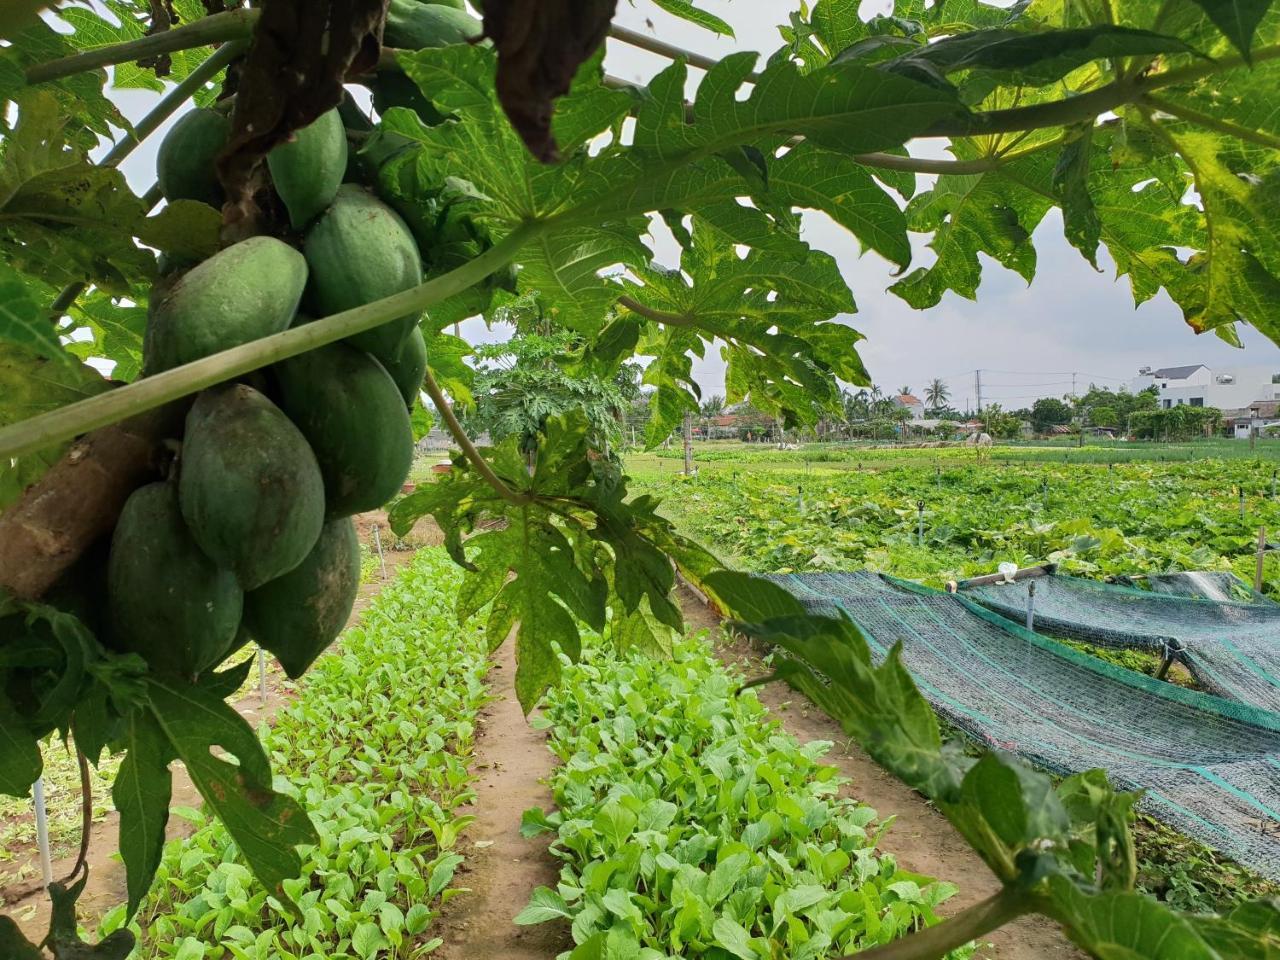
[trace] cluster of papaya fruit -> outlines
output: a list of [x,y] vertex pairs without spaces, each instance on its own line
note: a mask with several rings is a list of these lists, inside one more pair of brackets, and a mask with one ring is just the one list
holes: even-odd
[[[291,678],[302,674],[344,626],[357,593],[360,565],[354,514],[380,507],[400,489],[412,462],[413,438],[410,416],[426,371],[428,351],[414,314],[199,393],[185,417],[172,476],[142,487],[130,495],[112,535],[107,562],[105,635],[112,646],[140,654],[155,673],[193,680],[253,639],[276,656]],[[267,235],[245,239],[186,269],[170,269],[153,290],[143,348],[143,376],[154,374],[309,321],[376,301],[422,283],[424,261],[414,235],[400,215],[360,182],[361,166],[350,162],[347,129],[335,108],[267,155],[271,184],[287,216],[286,240]],[[188,199],[221,204],[215,161],[231,132],[224,112],[203,108],[190,111],[168,132],[157,153],[158,181],[166,200]],[[479,32],[478,23],[458,5],[393,0],[386,27],[386,44],[417,48],[464,41]]]

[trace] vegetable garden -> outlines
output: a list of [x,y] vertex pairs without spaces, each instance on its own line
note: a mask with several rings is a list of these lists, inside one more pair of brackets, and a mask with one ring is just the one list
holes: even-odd
[[[848,318],[857,308],[834,255],[803,238],[805,211],[823,213],[884,262],[893,293],[918,310],[977,293],[984,261],[1034,277],[1036,228],[1057,207],[1069,242],[1095,267],[1104,248],[1138,303],[1166,294],[1193,328],[1235,342],[1242,322],[1280,342],[1280,129],[1275,128],[1280,12],[1269,0],[996,4],[897,0],[879,13],[839,0],[780,10],[776,49],[711,58],[616,24],[614,1],[223,0],[14,0],[0,21],[0,792],[26,798],[52,750],[72,750],[81,778],[87,850],[95,766],[110,773],[125,880],[121,906],[85,925],[75,911],[90,870],[84,853],[49,890],[51,926],[31,936],[0,915],[0,957],[425,956],[453,882],[475,716],[486,700],[487,653],[514,644],[514,693],[527,714],[544,700],[558,754],[557,812],[530,816],[529,828],[554,828],[563,882],[536,894],[523,919],[571,919],[572,960],[690,955],[920,958],[971,953],[971,942],[1025,915],[1042,915],[1094,957],[1262,958],[1280,951],[1280,907],[1263,899],[1215,912],[1186,912],[1135,890],[1134,802],[1096,769],[1058,780],[1003,751],[958,749],[893,649],[880,657],[851,619],[810,612],[779,586],[725,566],[706,546],[724,545],[754,569],[867,565],[933,579],[1008,556],[1060,559],[1079,572],[1231,565],[1276,507],[1257,462],[968,470],[801,481],[719,475],[677,489],[673,512],[630,477],[581,409],[521,413],[520,431],[478,448],[454,409],[484,408],[460,321],[480,316],[557,346],[537,362],[608,382],[637,359],[653,398],[646,445],[656,447],[698,403],[691,356],[721,350],[729,395],[789,424],[813,424],[840,405],[842,384],[869,383]],[[778,674],[805,689],[881,766],[937,806],[1000,883],[996,894],[947,916],[945,883],[906,876],[874,849],[870,813],[832,795],[832,772],[774,729],[685,632],[674,569],[699,584],[736,630],[779,649]],[[363,574],[353,515],[387,505],[397,535],[430,516],[457,571],[426,554],[331,655]],[[301,692],[272,728],[256,732],[227,702],[248,672],[250,643],[271,653]],[[456,448],[448,474],[406,490],[413,448],[437,416]],[[206,805],[192,839],[166,848],[175,764],[181,763]],[[608,47],[622,42],[653,52],[666,64],[637,84],[611,74]],[[725,19],[685,0],[654,0],[662,15],[730,35]],[[130,120],[121,103],[149,90],[147,113]]]

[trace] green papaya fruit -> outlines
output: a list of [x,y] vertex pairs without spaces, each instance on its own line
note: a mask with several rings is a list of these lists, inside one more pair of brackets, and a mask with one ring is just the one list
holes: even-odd
[[324,521],[325,501],[323,483],[317,461],[301,432],[267,396],[244,384],[227,383],[200,393],[186,418],[178,491],[181,510],[192,536],[202,551],[221,567],[232,571],[243,588],[249,591],[289,571],[302,562],[315,543]]
[[219,569],[198,547],[184,523],[173,483],[157,482],[139,488],[126,501],[112,538],[107,571],[109,635],[115,647],[140,654],[154,672],[190,680],[216,663],[235,637],[242,614],[243,592],[231,571]]
[[[399,215],[366,189],[352,184],[343,184],[334,201],[305,237],[304,252],[310,270],[309,305],[320,318],[366,304],[419,285],[422,279],[421,257],[413,236]],[[412,313],[350,338],[350,343],[379,357],[393,357],[419,317]]]
[[340,633],[349,616],[358,592],[360,577],[359,545],[354,525],[350,518],[341,518],[325,524],[317,543],[301,564],[291,572],[247,594],[244,609],[245,622],[257,642],[277,658],[290,678],[300,677]]
[[281,362],[275,368],[280,406],[299,428],[314,451],[324,482],[328,515],[331,519],[377,508],[398,492],[408,473],[413,455],[412,428],[404,400],[390,375],[374,357],[346,343],[334,343]]
[[384,44],[388,47],[415,50],[468,42],[483,33],[481,22],[462,9],[451,5],[423,3],[418,0],[390,0],[383,34]]
[[415,328],[405,340],[398,354],[390,359],[384,366],[395,382],[407,406],[411,409],[422,388],[428,362],[427,350],[424,337],[420,328]]
[[143,345],[144,373],[153,374],[286,329],[293,318],[306,284],[307,268],[304,257],[288,245],[271,237],[254,237],[228,247],[191,269],[157,298],[153,296]]
[[345,128],[338,110],[334,108],[323,114],[309,125],[295,132],[293,139],[272,149],[266,158],[275,189],[288,210],[292,226],[298,230],[303,229],[332,203],[343,180],[347,166],[348,146]]
[[169,202],[187,198],[220,207],[224,193],[216,176],[215,161],[231,135],[231,121],[216,109],[196,108],[183,115],[166,134],[157,150],[156,161],[158,183],[162,194]]

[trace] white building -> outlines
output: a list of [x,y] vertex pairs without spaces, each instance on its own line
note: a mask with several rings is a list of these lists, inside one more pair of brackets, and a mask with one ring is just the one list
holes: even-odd
[[909,411],[913,421],[919,421],[924,419],[925,409],[923,402],[913,395],[909,394],[901,394],[891,398],[895,407]]
[[1181,405],[1235,409],[1247,408],[1254,402],[1280,399],[1280,383],[1273,382],[1280,373],[1280,369],[1259,366],[1212,369],[1202,363],[1156,369],[1145,367],[1139,370],[1139,375],[1128,384],[1130,392],[1136,393],[1154,386],[1157,391],[1159,407],[1166,409]]

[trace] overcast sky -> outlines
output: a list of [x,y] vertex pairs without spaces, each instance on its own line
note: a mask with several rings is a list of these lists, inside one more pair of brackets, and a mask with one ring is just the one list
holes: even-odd
[[[1179,310],[1163,293],[1135,311],[1126,279],[1115,280],[1113,267],[1101,250],[1099,274],[1062,239],[1061,220],[1054,210],[1035,233],[1040,268],[1032,285],[986,258],[976,303],[948,293],[936,308],[916,312],[886,289],[893,279],[891,265],[872,252],[860,257],[856,240],[822,215],[805,215],[805,240],[836,257],[858,303],[859,312],[846,320],[865,335],[861,353],[874,381],[888,391],[907,385],[920,393],[928,380],[940,376],[950,384],[953,404],[972,402],[975,369],[982,369],[984,401],[1000,401],[1006,408],[1029,405],[1037,396],[1069,393],[1074,372],[1081,392],[1090,381],[1115,387],[1131,378],[1139,367],[1204,363],[1214,368],[1273,364],[1280,373],[1280,350],[1250,327],[1241,327],[1244,349],[1232,348],[1213,335],[1197,336],[1183,321]],[[616,22],[683,47],[716,56],[741,49],[767,53],[781,44],[776,24],[785,20],[792,5],[772,0],[700,0],[700,5],[733,24],[737,38],[719,37],[662,12],[649,0],[621,1]],[[668,62],[653,54],[610,40],[606,60],[608,73],[643,84]],[[124,169],[135,189],[144,191],[154,180],[154,139],[129,159]],[[723,392],[723,366],[715,350],[695,366],[695,375],[705,395]],[[119,96],[124,111],[135,119],[156,100],[153,95],[130,92]],[[480,323],[467,324],[463,334],[475,339],[489,339]],[[931,253],[917,242],[914,266],[931,262]],[[863,15],[870,16],[880,0],[867,0]],[[691,87],[701,73],[691,69]]]

